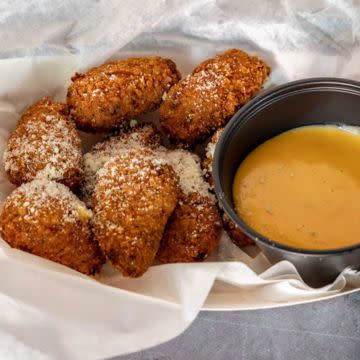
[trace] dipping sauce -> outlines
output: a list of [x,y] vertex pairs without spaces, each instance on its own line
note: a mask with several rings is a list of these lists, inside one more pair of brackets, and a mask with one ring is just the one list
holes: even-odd
[[351,127],[319,126],[302,127],[285,132],[263,143],[248,155],[237,170],[233,187],[233,194],[236,212],[247,224],[259,233],[277,242],[288,246],[313,250],[335,249],[360,243],[360,137]]

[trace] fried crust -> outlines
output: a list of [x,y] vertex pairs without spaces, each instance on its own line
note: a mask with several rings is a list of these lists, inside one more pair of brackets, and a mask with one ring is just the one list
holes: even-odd
[[59,263],[88,275],[96,273],[104,262],[104,258],[97,243],[93,239],[90,226],[90,219],[92,214],[80,200],[66,187],[59,183],[42,180],[35,180],[21,186],[12,192],[5,200],[0,217],[0,232],[2,237],[10,246]]
[[190,75],[171,88],[160,108],[160,124],[173,141],[187,145],[191,145],[202,140],[211,132],[224,125],[226,121],[236,110],[236,99],[231,90],[231,85],[229,80],[223,76],[210,72],[201,72],[193,75]]
[[183,194],[168,222],[161,242],[160,248],[157,254],[157,259],[162,263],[192,262],[205,260],[218,245],[222,228],[221,224],[221,220],[216,207],[211,199],[200,195],[196,193],[192,193],[185,195]]
[[139,115],[156,109],[160,104],[163,94],[174,84],[179,81],[180,75],[173,61],[159,57],[141,57],[115,61],[93,68],[82,74],[76,73],[72,78],[72,83],[68,89],[67,100],[71,116],[79,129],[92,132],[105,132],[120,126],[125,122]]
[[156,158],[150,148],[140,150],[133,150],[110,159],[98,173],[93,202],[94,206],[94,234],[106,256],[112,263],[124,276],[133,277],[141,276],[152,264],[159,247],[166,223],[176,205],[179,191],[177,177],[172,168]]
[[128,150],[139,149],[146,147],[154,149],[161,145],[161,140],[159,132],[151,125],[140,125],[114,136],[110,137],[104,141],[96,144],[93,147],[88,153],[84,154],[84,178],[81,187],[81,199],[92,209],[92,197],[96,179],[96,174],[104,165],[111,158]]
[[233,243],[239,247],[243,247],[251,245],[255,245],[255,242],[245,234],[230,220],[226,214],[224,214],[223,217],[223,226],[225,231],[226,231],[230,238]]
[[245,105],[261,88],[263,84],[267,79],[271,70],[269,66],[262,60],[255,56],[251,56],[245,52],[238,49],[230,49],[222,54],[204,61],[201,63],[194,69],[193,74],[195,74],[203,71],[208,72],[212,71],[225,77],[230,81],[232,89],[237,99],[237,106]]
[[211,133],[225,124],[238,108],[250,100],[261,88],[270,73],[270,69],[265,62],[240,50],[233,49],[203,62],[188,76],[171,88],[160,108],[160,122],[163,128],[175,142],[191,145],[202,140]]
[[56,102],[48,98],[44,98],[31,106],[24,112],[17,125],[9,137],[3,157],[6,171],[10,181],[15,185],[19,185],[37,178],[42,178],[57,181],[63,183],[74,190],[79,184],[83,174],[82,152],[81,147],[81,141],[77,132],[74,124],[67,116],[67,109],[66,105]]
[[[224,129],[220,127],[213,135],[208,144],[206,148],[206,152],[205,157],[202,163],[204,174],[205,179],[206,179],[211,187],[213,187],[212,168],[214,151],[217,144]],[[230,220],[228,216],[224,213],[222,217],[224,230],[225,230],[234,244],[240,247],[242,247],[255,244],[255,242],[246,235]]]
[[52,115],[56,116],[59,114],[66,116],[68,116],[68,108],[66,104],[55,101],[47,97],[45,97],[31,105],[26,109],[24,111],[21,117],[18,122],[19,123],[31,119],[35,117],[39,117],[41,118],[44,113],[47,115]]
[[213,163],[213,158],[216,146],[224,129],[220,128],[214,133],[206,147],[205,156],[205,157],[202,162],[202,166],[204,174],[204,177],[209,184],[212,189],[213,187],[212,169]]

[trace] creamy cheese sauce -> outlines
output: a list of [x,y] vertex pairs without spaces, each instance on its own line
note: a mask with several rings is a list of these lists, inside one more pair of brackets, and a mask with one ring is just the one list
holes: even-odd
[[263,143],[248,155],[240,165],[234,180],[233,195],[236,211],[247,224],[259,233],[279,243],[297,248],[317,250],[334,249],[360,243],[360,134],[356,127],[316,126],[303,127],[287,131]]

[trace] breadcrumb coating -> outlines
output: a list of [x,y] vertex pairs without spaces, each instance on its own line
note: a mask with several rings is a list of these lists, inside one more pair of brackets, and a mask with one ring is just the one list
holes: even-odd
[[[206,147],[205,156],[202,164],[204,172],[204,177],[208,182],[211,188],[213,188],[212,167],[214,154],[216,146],[219,140],[224,129],[220,127],[213,135]],[[255,242],[244,234],[229,218],[224,212],[222,219],[224,230],[226,231],[233,243],[240,247],[242,247],[255,244]]]
[[222,229],[221,220],[215,205],[210,198],[201,196],[197,193],[192,193],[182,196],[169,220],[165,230],[157,256],[158,260],[162,263],[191,262],[198,261],[202,261],[208,257],[214,249],[218,246]]
[[211,187],[212,188],[213,188],[212,167],[215,150],[217,144],[219,140],[224,129],[225,128],[220,128],[214,133],[206,147],[205,152],[205,157],[203,160],[202,165],[204,172],[204,176],[207,181]]
[[66,106],[47,98],[45,98],[31,106],[25,111],[9,138],[3,156],[4,165],[8,176],[11,182],[17,185],[30,181],[36,178],[58,181],[74,189],[78,186],[81,180],[83,172],[81,141],[75,127],[74,123],[67,118],[66,113]]
[[241,106],[250,100],[261,88],[270,73],[270,69],[265,62],[240,50],[233,49],[201,63],[191,74],[171,88],[160,108],[160,122],[163,128],[174,141],[190,145],[202,140],[218,128],[226,124],[228,120],[237,110]]
[[65,186],[59,183],[43,180],[35,180],[21,186],[13,191],[5,200],[0,217],[0,232],[2,237],[10,246],[62,264],[85,274],[93,274],[98,271],[105,260],[98,245],[93,239],[90,226],[90,220],[93,213]]
[[193,74],[195,74],[203,71],[207,72],[212,71],[229,79],[233,91],[237,99],[237,106],[243,105],[249,101],[261,88],[263,84],[267,79],[270,73],[270,67],[262,60],[254,56],[251,56],[245,52],[238,49],[231,49],[221,54],[216,56],[201,63],[194,69]]
[[109,160],[98,173],[94,194],[94,234],[106,256],[117,269],[124,275],[130,277],[137,277],[142,275],[151,265],[159,248],[161,239],[167,222],[176,205],[179,193],[177,177],[172,168],[162,160],[156,158],[154,152],[148,148],[140,150],[133,150],[116,156]]
[[163,94],[180,79],[180,75],[173,61],[159,57],[140,57],[116,61],[93,68],[82,74],[76,73],[72,78],[72,83],[68,89],[67,100],[71,116],[79,129],[92,132],[103,132],[111,130],[139,115],[154,110],[159,107]]
[[166,227],[157,257],[159,261],[163,263],[182,262],[201,261],[205,259],[218,245],[222,228],[221,221],[215,202],[215,197],[209,192],[209,186],[203,178],[199,157],[191,152],[184,150],[172,150],[167,152],[166,160],[173,167],[179,178],[180,186],[182,194],[173,213],[168,222]]
[[223,214],[223,222],[224,230],[226,231],[230,238],[233,243],[239,247],[243,247],[251,245],[255,245],[255,242],[245,234],[230,220],[226,214]]
[[[107,141],[96,146],[91,163],[92,167],[87,170],[87,163],[85,159],[85,174],[91,174],[87,181],[89,193],[94,191],[93,184],[97,171],[104,166],[104,161],[108,160],[119,154],[125,154],[132,150],[136,149],[144,151],[146,145],[153,146],[152,151],[157,161],[171,166],[178,179],[182,197],[177,203],[175,214],[185,213],[191,205],[191,217],[200,219],[200,222],[184,221],[184,217],[174,215],[168,220],[162,243],[161,254],[167,254],[162,257],[162,262],[177,262],[191,248],[193,253],[197,250],[194,244],[198,243],[198,248],[203,254],[204,259],[213,249],[219,239],[219,225],[221,221],[215,205],[215,198],[209,191],[209,186],[203,179],[199,156],[188,151],[179,149],[170,150],[161,146],[155,141],[153,136],[147,136],[152,130],[146,126],[128,134],[123,134],[115,138],[111,138]],[[183,261],[195,261],[187,256]],[[201,255],[198,255],[197,261],[201,260]],[[179,256],[174,254],[179,251]]]
[[92,209],[92,198],[96,180],[96,175],[99,169],[103,167],[106,162],[116,155],[121,154],[133,149],[141,149],[145,147],[156,148],[161,145],[160,135],[154,127],[149,125],[135,127],[116,136],[113,136],[104,141],[94,145],[90,152],[86,153],[84,156],[84,179],[81,188],[81,199]]
[[165,132],[170,136],[171,140],[189,145],[204,139],[210,133],[219,127],[223,126],[228,118],[236,112],[236,98],[234,94],[231,90],[231,85],[229,80],[223,76],[215,73],[202,71],[193,75],[189,75],[183,80],[171,88],[160,108],[160,123]]

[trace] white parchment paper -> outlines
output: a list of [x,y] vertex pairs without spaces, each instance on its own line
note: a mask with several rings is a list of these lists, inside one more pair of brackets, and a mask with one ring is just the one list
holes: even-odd
[[[267,88],[287,81],[312,76],[339,76],[360,80],[359,64],[360,2],[334,0],[262,1],[258,0],[178,1],[151,0],[123,1],[84,1],[17,0],[10,2],[0,2],[0,153],[1,155],[8,136],[24,107],[46,95],[63,101],[70,77],[74,72],[102,62],[108,59],[137,55],[158,54],[172,58],[185,76],[200,61],[230,47],[238,47],[262,57],[271,65],[273,72]],[[254,258],[235,246],[224,235],[219,249],[208,262],[200,264],[181,264],[154,266],[140,279],[126,279],[107,267],[97,279],[89,278],[62,266],[11,248],[0,239],[0,359],[100,359],[143,349],[173,338],[186,329],[196,317],[201,308],[214,309],[252,309],[286,305],[317,300],[344,294],[360,288],[360,276],[351,270],[344,271],[334,283],[320,289],[312,289],[304,284],[291,263],[283,262],[271,266],[260,252]],[[0,177],[0,202],[14,188],[7,180],[1,166]]]

